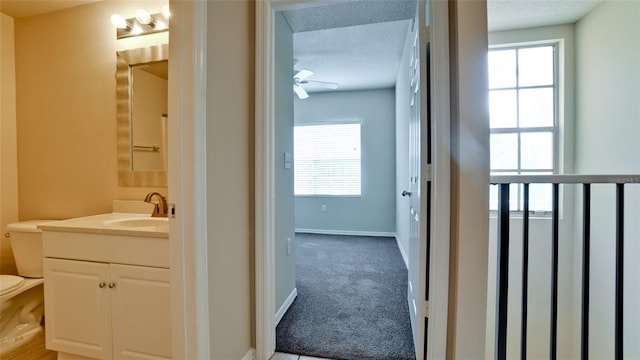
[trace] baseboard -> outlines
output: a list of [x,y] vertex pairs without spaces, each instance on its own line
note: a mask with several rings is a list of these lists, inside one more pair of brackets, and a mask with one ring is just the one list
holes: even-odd
[[295,231],[297,233],[322,234],[323,235],[338,235],[361,236],[384,237],[395,237],[396,234],[393,232],[379,232],[361,231],[339,230],[314,229],[308,229],[296,228]]
[[278,325],[282,318],[289,308],[297,296],[297,288],[294,288],[294,289],[288,297],[280,308],[276,313],[274,317],[274,327]]
[[256,350],[255,348],[251,348],[245,355],[241,360],[255,360],[256,358]]
[[408,270],[408,257],[405,251],[401,245],[397,234],[395,234],[395,238],[400,252],[405,264],[405,265]]

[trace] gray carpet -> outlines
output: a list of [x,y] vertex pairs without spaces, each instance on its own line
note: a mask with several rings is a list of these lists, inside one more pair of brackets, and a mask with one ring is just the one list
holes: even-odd
[[282,319],[276,330],[276,351],[324,358],[356,360],[362,359],[391,360],[415,359],[407,301],[407,271],[395,240],[391,238],[296,234],[297,270],[297,298]]

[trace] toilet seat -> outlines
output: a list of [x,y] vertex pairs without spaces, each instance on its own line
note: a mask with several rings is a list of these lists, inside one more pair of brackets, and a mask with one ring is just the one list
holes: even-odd
[[12,275],[2,274],[0,277],[0,296],[8,293],[20,287],[24,284],[25,280],[23,277]]

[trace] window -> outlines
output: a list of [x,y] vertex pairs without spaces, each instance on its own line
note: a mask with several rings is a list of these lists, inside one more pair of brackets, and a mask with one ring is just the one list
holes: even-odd
[[341,124],[299,125],[294,126],[294,171],[295,195],[321,195],[344,196],[361,196],[361,140],[359,123],[339,123]]
[[[558,123],[557,48],[556,44],[546,44],[494,49],[489,51],[489,61],[490,143],[490,166],[492,175],[538,174],[557,174],[557,165]],[[551,185],[530,185],[530,199],[529,206],[531,211],[551,211]],[[510,192],[510,209],[515,210],[523,210],[523,201],[522,186],[513,185]],[[497,187],[491,186],[491,210],[497,210]]]

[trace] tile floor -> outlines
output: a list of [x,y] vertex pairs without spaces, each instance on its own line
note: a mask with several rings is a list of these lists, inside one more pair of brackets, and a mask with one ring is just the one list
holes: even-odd
[[271,358],[270,360],[330,360],[332,359],[320,358],[312,357],[301,355],[291,354],[276,352]]

